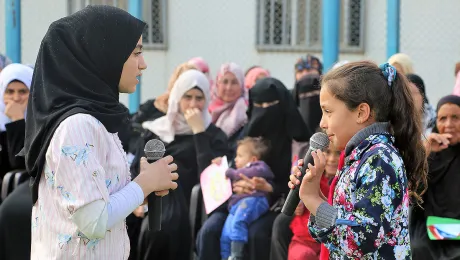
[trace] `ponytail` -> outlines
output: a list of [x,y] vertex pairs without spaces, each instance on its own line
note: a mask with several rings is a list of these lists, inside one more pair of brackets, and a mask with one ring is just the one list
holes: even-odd
[[395,79],[391,86],[392,96],[392,101],[390,107],[389,120],[395,139],[395,145],[398,149],[403,159],[405,165],[411,197],[415,198],[416,202],[419,204],[423,203],[422,194],[426,191],[427,185],[427,174],[428,168],[426,151],[424,148],[422,140],[422,130],[421,111],[416,110],[408,85],[406,77],[399,73],[396,73]]

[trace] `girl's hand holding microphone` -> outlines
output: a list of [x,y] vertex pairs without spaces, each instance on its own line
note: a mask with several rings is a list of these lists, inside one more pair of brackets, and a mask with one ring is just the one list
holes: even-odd
[[178,179],[177,169],[177,165],[173,161],[173,156],[167,156],[153,163],[148,163],[146,158],[142,157],[140,161],[140,173],[134,180],[141,188],[144,193],[144,197],[148,197],[147,196],[154,191],[157,196],[164,196],[168,194],[170,190],[175,190],[178,185],[175,181]]
[[321,177],[324,172],[326,164],[326,159],[325,155],[321,150],[317,150],[312,152],[312,156],[314,160],[314,165],[308,164],[308,168],[301,182],[298,178],[302,175],[300,169],[303,165],[303,159],[298,160],[298,167],[293,167],[292,172],[288,185],[290,189],[293,189],[300,184],[299,195],[300,198],[306,205],[309,199],[323,199],[321,195],[320,186]]

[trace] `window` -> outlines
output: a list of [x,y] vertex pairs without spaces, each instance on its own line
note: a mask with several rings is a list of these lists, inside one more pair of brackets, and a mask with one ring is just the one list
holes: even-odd
[[[322,48],[322,0],[258,0],[257,5],[257,49],[261,51],[304,51],[319,52]],[[340,41],[340,52],[364,52],[363,44],[364,0],[341,0]]]
[[[147,24],[145,31],[143,33],[143,39],[144,49],[150,49],[163,50],[167,49],[167,29],[166,25],[167,19],[167,0],[151,0],[147,1],[143,0],[142,13],[142,18]],[[128,10],[128,4],[129,0],[68,0],[68,15],[72,14],[88,5],[110,5],[118,7],[125,10]]]

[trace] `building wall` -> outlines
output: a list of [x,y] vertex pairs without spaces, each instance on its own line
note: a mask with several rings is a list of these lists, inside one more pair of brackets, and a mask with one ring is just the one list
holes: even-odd
[[[253,65],[261,65],[269,69],[273,76],[280,78],[289,89],[294,85],[293,65],[298,57],[306,53],[296,52],[259,52],[255,49],[256,35],[256,1],[240,0],[204,0],[196,1],[168,0],[168,49],[164,51],[146,50],[144,56],[149,67],[143,74],[141,92],[143,101],[158,95],[165,90],[170,75],[176,65],[194,56],[201,56],[209,62],[213,77],[221,63],[231,61],[238,63],[245,69]],[[426,0],[403,0],[401,4],[401,39],[400,50],[407,53],[413,58],[416,70],[426,81],[427,91],[432,103],[436,103],[441,96],[451,93],[454,82],[453,68],[456,61],[460,61],[460,32],[455,28],[460,10],[460,0],[445,0],[442,5],[434,1]],[[51,22],[67,15],[67,0],[21,0],[22,14],[22,58],[24,63],[34,63],[41,40]],[[341,54],[339,60],[353,60],[367,59],[380,63],[386,61],[386,1],[365,1],[364,47],[366,51],[362,54]],[[0,0],[0,52],[5,53],[5,23],[4,16],[5,0]],[[121,95],[120,100],[127,105],[128,95]],[[314,53],[321,58],[321,53]]]
[[0,53],[4,54],[6,46],[5,45],[5,14],[5,0],[0,0]]
[[451,93],[455,84],[454,68],[456,62],[460,62],[460,30],[458,30],[458,25],[460,10],[460,1],[456,0],[442,1],[418,0],[403,0],[401,3],[401,24],[400,51],[408,54],[413,59],[415,72],[424,79],[430,103],[435,105],[440,98]]

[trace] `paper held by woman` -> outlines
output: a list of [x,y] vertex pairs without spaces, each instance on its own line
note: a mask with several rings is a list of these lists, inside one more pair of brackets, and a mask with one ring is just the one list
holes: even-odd
[[224,155],[220,165],[214,164],[214,163],[209,166],[202,172],[200,177],[200,181],[203,197],[206,213],[208,214],[217,208],[224,203],[230,198],[232,194],[232,190],[231,181],[229,178],[226,178],[226,170],[229,168],[227,159]]

